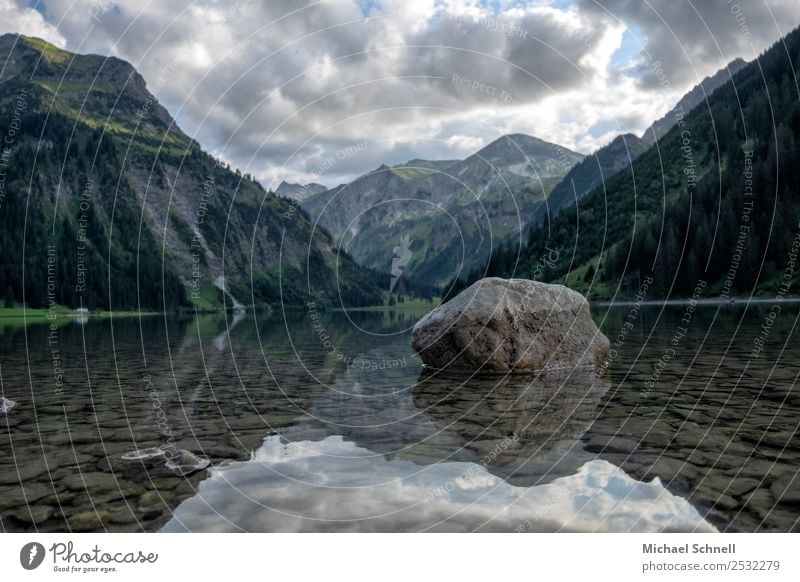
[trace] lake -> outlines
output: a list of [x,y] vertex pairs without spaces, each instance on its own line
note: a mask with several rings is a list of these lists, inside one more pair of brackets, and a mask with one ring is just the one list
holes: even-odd
[[797,307],[785,302],[777,314],[770,304],[702,305],[689,314],[684,306],[594,307],[594,318],[615,345],[604,376],[586,370],[506,375],[426,374],[410,346],[410,329],[421,314],[408,310],[342,313],[313,310],[265,315],[161,316],[22,324],[19,320],[0,321],[0,375],[3,395],[17,404],[0,418],[0,517],[3,531],[517,531],[800,531],[800,394],[798,390]]

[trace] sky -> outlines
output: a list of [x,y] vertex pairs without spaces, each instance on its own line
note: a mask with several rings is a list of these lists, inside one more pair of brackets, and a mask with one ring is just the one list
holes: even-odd
[[201,0],[0,0],[0,33],[15,32],[40,37],[71,51],[117,56],[131,62],[144,77],[150,90],[177,120],[180,127],[214,155],[258,178],[270,190],[283,181],[336,185],[380,166],[398,164],[413,159],[462,159],[506,133],[525,133],[588,154],[623,132],[640,133],[670,109],[684,93],[737,57],[752,60],[800,23],[800,2],[794,0]]

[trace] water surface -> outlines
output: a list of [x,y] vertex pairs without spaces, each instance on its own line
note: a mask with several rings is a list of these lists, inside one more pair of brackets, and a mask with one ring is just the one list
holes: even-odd
[[[795,339],[798,310],[785,303],[757,355],[753,352],[771,308],[767,305],[697,307],[687,326],[684,306],[645,306],[631,318],[631,306],[594,310],[599,325],[618,344],[603,378],[584,371],[513,376],[425,374],[410,346],[410,328],[421,313],[406,311],[367,313],[312,312],[239,316],[155,317],[24,325],[0,323],[2,394],[18,404],[0,419],[0,513],[3,531],[626,531],[797,531],[800,514],[799,442],[800,397],[795,387],[800,365]],[[170,469],[164,457],[125,461],[122,455],[150,447],[188,451],[211,463],[208,468],[183,476]]]

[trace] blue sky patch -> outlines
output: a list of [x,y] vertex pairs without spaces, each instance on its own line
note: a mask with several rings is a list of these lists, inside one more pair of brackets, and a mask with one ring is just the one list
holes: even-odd
[[643,49],[643,45],[646,41],[646,37],[638,26],[633,25],[628,27],[623,35],[621,46],[612,56],[611,65],[616,68],[623,68],[631,64]]

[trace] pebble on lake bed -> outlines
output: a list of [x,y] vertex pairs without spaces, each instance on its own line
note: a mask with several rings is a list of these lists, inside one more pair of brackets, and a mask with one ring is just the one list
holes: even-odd
[[16,402],[13,401],[4,397],[0,397],[0,414],[5,414],[9,412],[13,408],[16,406]]
[[151,448],[139,449],[122,455],[122,459],[128,461],[145,460],[149,460],[157,458],[162,458],[166,455],[164,449],[157,447],[149,447]]
[[198,471],[206,469],[210,464],[210,460],[197,456],[190,451],[182,450],[177,450],[173,456],[166,462],[166,467],[178,475],[183,476],[187,476]]
[[171,454],[167,454],[167,450],[161,447],[149,447],[151,448],[139,449],[122,455],[122,459],[128,461],[143,461],[159,459],[166,459],[165,466],[176,474],[182,476],[187,476],[210,466],[210,462],[207,458],[200,457],[189,451],[180,449]]

